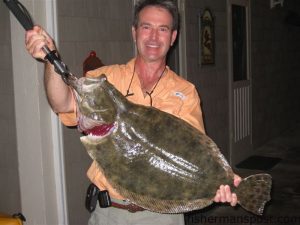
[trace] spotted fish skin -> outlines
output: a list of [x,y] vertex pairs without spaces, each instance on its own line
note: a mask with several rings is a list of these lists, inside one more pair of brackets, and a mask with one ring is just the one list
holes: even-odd
[[161,213],[181,213],[203,208],[211,204],[218,188],[222,184],[229,184],[236,192],[241,206],[256,214],[262,214],[265,203],[270,200],[271,178],[268,174],[253,175],[244,179],[236,189],[232,186],[234,173],[214,142],[208,137],[186,122],[172,115],[153,108],[135,104],[130,102],[106,80],[105,74],[97,78],[82,78],[72,84],[77,101],[79,112],[79,127],[81,131],[106,124],[113,124],[112,128],[102,137],[90,135],[81,137],[82,142],[92,159],[96,161],[100,170],[104,173],[111,185],[123,196],[132,202],[148,210]]

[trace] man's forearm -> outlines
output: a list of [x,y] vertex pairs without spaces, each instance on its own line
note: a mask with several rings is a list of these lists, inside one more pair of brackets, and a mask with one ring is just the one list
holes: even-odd
[[54,112],[58,113],[63,112],[69,112],[73,111],[72,100],[72,94],[70,88],[65,84],[60,75],[55,72],[54,70],[54,66],[47,62],[45,65],[44,80],[45,88],[49,103]]

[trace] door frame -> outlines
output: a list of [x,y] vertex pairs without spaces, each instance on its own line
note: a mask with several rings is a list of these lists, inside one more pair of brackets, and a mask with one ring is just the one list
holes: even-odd
[[[231,165],[235,165],[242,160],[246,158],[251,154],[252,146],[252,87],[251,64],[251,29],[250,31],[251,15],[250,0],[227,0],[227,7],[228,41],[228,82],[229,87],[228,91],[229,101],[229,160]],[[231,5],[233,4],[240,5],[246,7],[246,21],[247,53],[247,74],[248,80],[233,82],[233,71],[232,40],[232,22]],[[234,141],[235,137],[234,116],[234,88],[238,85],[249,85],[249,124],[250,134],[247,138],[246,143],[242,143],[239,147],[239,149],[236,148]]]
[[178,0],[178,7],[180,15],[180,36],[178,41],[179,57],[179,75],[186,79],[187,79],[187,62],[186,43],[186,12],[185,14],[186,8],[186,0]]
[[[68,213],[66,197],[66,186],[65,182],[63,146],[61,125],[56,115],[51,109],[46,98],[45,94],[43,77],[44,65],[34,60],[27,52],[24,45],[24,30],[14,16],[10,12],[11,41],[15,107],[19,175],[21,206],[22,213],[26,216],[28,224],[55,224],[68,225]],[[42,0],[40,1],[28,0],[23,3],[35,20],[49,32],[51,36],[57,39],[57,15],[56,8],[57,0]]]

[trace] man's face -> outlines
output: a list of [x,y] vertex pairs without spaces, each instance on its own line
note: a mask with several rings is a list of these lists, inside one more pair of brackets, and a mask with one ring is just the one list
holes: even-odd
[[139,55],[141,57],[148,62],[152,62],[160,60],[165,60],[168,51],[170,47],[174,42],[176,38],[177,31],[172,31],[172,24],[173,20],[172,16],[166,9],[159,7],[152,6],[148,6],[141,10],[139,14],[139,21],[136,29],[133,27],[132,29],[133,39],[136,40],[136,44]]

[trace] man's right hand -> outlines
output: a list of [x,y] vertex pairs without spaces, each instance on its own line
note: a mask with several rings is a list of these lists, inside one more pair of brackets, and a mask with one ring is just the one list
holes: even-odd
[[[72,112],[74,109],[73,101],[73,97],[70,88],[65,84],[60,75],[56,73],[52,64],[48,63],[45,64],[44,81],[46,93],[49,103],[51,107],[55,113],[66,112]],[[44,61],[46,60],[44,59],[46,55],[42,49],[42,47],[46,45],[50,51],[57,50],[53,40],[50,36],[42,27],[38,26],[34,26],[33,29],[26,32],[25,41],[26,49],[33,58]]]
[[50,36],[42,27],[38,26],[34,26],[32,30],[28,30],[26,33],[25,38],[25,42],[26,48],[29,53],[32,57],[37,59],[44,60],[46,54],[43,52],[42,47],[46,45],[52,52],[52,50],[56,50],[56,47],[53,40]]

